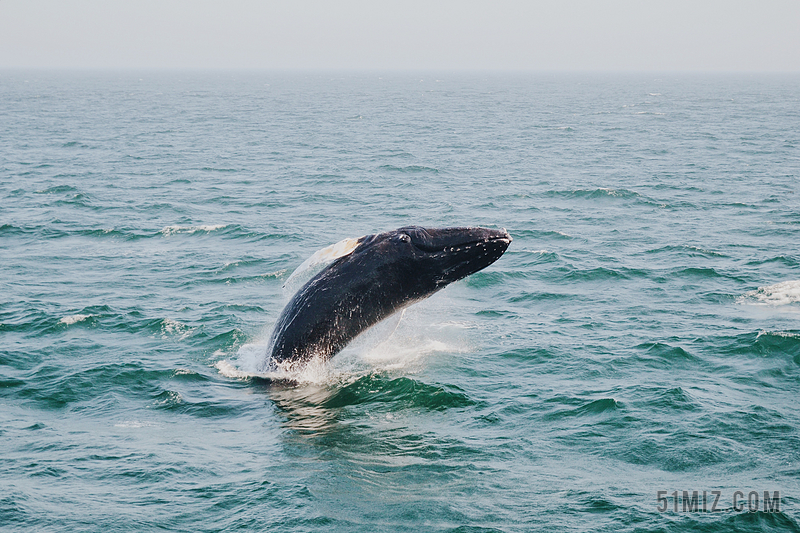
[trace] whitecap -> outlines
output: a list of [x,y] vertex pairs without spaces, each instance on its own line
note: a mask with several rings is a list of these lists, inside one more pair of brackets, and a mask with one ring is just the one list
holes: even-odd
[[177,336],[180,341],[190,335],[193,330],[194,329],[178,321],[167,318],[161,322],[161,328],[162,336]]
[[166,226],[159,232],[165,236],[169,236],[177,234],[193,234],[197,232],[210,232],[225,228],[227,224],[219,224],[217,225],[182,226],[178,225]]
[[151,422],[134,420],[130,420],[128,421],[124,421],[114,424],[114,427],[135,429],[149,427],[154,427],[157,425]]
[[761,330],[757,335],[757,339],[763,336],[771,336],[776,337],[796,339],[800,338],[800,335],[796,333],[783,331],[773,331]]
[[545,255],[555,253],[551,251],[546,249],[533,249],[525,248],[521,250],[518,251],[520,252],[539,255]]
[[59,322],[66,325],[71,325],[82,321],[93,316],[90,314],[74,314],[61,318]]
[[760,287],[756,290],[748,292],[736,299],[738,303],[749,303],[759,305],[773,306],[777,307],[800,303],[800,280],[792,280],[778,283],[770,286]]

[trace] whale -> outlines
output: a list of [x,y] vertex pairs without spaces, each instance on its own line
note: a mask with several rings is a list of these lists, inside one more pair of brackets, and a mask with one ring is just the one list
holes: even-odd
[[416,226],[407,226],[395,230],[342,241],[327,249],[336,258],[315,275],[294,294],[279,315],[269,341],[269,357],[265,360],[262,370],[306,364],[317,357],[324,361],[333,357],[363,331],[412,304],[430,296],[450,284],[486,268],[500,258],[510,245],[512,238],[506,230],[472,227],[427,228]]

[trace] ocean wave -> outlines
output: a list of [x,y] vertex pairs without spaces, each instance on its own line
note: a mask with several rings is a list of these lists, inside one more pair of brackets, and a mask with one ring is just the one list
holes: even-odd
[[773,359],[777,361],[784,361],[788,358],[792,360],[794,364],[800,364],[800,333],[796,330],[776,330],[772,331],[763,329],[757,332],[750,332],[732,336],[727,336],[714,339],[715,352],[724,355],[757,359],[762,362],[769,359]]
[[158,425],[150,421],[132,420],[126,420],[114,424],[114,427],[130,429],[136,429],[154,427],[158,427]]
[[362,377],[337,389],[322,405],[329,408],[336,408],[367,403],[371,404],[382,403],[391,404],[389,408],[393,411],[405,408],[423,408],[433,410],[441,410],[452,408],[465,407],[476,404],[462,390],[453,385],[445,386],[429,384],[407,377],[388,378],[380,374],[373,373]]
[[513,303],[532,302],[555,301],[565,300],[576,301],[580,301],[585,299],[581,296],[569,293],[539,292],[529,292],[523,291],[514,296],[510,297],[509,301]]
[[783,331],[769,331],[763,330],[758,332],[756,339],[758,339],[764,336],[769,336],[787,339],[791,339],[800,340],[800,334],[795,332]]
[[208,167],[204,167],[199,170],[206,172],[217,172],[228,173],[237,172],[241,170],[242,169],[232,168],[224,168]]
[[687,278],[691,279],[696,278],[702,279],[731,278],[736,279],[736,278],[727,274],[720,272],[713,268],[709,267],[690,267],[686,268],[681,268],[670,272],[670,276],[674,278]]
[[675,346],[662,342],[645,342],[634,347],[641,353],[637,357],[638,362],[650,367],[661,368],[665,365],[679,367],[684,367],[688,366],[693,367],[702,363],[702,359],[683,348],[679,346]]
[[110,227],[100,228],[81,228],[71,229],[68,227],[58,227],[55,225],[65,225],[61,220],[55,220],[47,224],[27,226],[18,226],[7,224],[0,226],[0,234],[9,235],[23,235],[25,234],[36,235],[46,239],[57,239],[73,237],[106,238],[114,238],[124,240],[132,240],[144,237],[145,235],[136,233],[130,230]]
[[162,237],[189,236],[205,236],[210,235],[219,236],[229,239],[242,239],[254,241],[292,239],[294,236],[283,233],[264,233],[254,230],[246,228],[238,224],[209,224],[207,225],[174,225],[166,226],[155,233],[150,233],[146,236]]
[[559,257],[558,253],[544,249],[532,250],[530,249],[514,250],[508,255],[528,254],[525,261],[518,266],[527,267],[540,264],[559,262],[561,258]]
[[789,256],[783,255],[776,256],[764,259],[750,261],[746,264],[749,266],[757,266],[768,265],[772,263],[777,264],[781,264],[788,267],[797,267],[800,263],[794,258]]
[[[666,472],[692,472],[702,468],[726,463],[734,459],[739,459],[733,443],[726,439],[710,439],[703,435],[696,435],[683,433],[673,430],[673,433],[665,437],[643,436],[631,442],[626,446],[608,452],[623,461],[635,465],[651,465]],[[692,454],[685,453],[685,447],[691,447]]]
[[648,408],[662,408],[686,411],[695,411],[699,409],[698,405],[689,393],[680,387],[675,387],[662,392],[656,399],[651,399],[648,403]]
[[644,254],[651,254],[672,253],[689,257],[709,257],[722,258],[729,257],[724,254],[695,245],[668,245],[657,248],[648,250]]
[[647,198],[642,195],[634,191],[626,189],[616,189],[601,187],[602,188],[590,189],[556,190],[546,191],[545,196],[549,197],[564,198],[595,199],[634,199]]
[[67,197],[59,199],[52,203],[53,206],[81,207],[94,208],[92,201],[92,197],[86,193],[78,192]]
[[[247,230],[238,225],[225,224],[188,226],[178,225],[171,225],[155,231],[151,229],[120,226],[116,227],[79,227],[75,224],[56,219],[46,224],[23,226],[11,224],[4,224],[0,226],[0,235],[8,236],[27,235],[37,235],[45,239],[59,239],[77,237],[131,241],[156,237],[172,237],[178,235],[204,235],[215,234],[222,235],[228,238],[243,238],[255,240],[272,239],[282,239],[288,236],[281,234],[267,234]],[[87,207],[91,207],[88,203],[65,201],[65,203],[80,204]]]
[[78,192],[78,189],[72,186],[68,185],[57,185],[59,186],[54,186],[34,191],[36,195],[37,194],[61,194],[71,192]]
[[419,165],[402,166],[388,165],[382,165],[377,168],[382,170],[386,170],[394,172],[403,173],[431,173],[438,174],[439,170],[435,168]]
[[642,269],[637,269],[626,267],[611,268],[601,267],[587,269],[579,269],[565,268],[553,269],[562,276],[552,275],[552,277],[561,277],[565,281],[576,282],[576,281],[583,282],[609,280],[614,280],[642,278],[646,278],[650,275],[649,271]]
[[21,234],[27,232],[23,228],[10,224],[2,224],[0,227],[0,235],[14,235]]
[[119,395],[136,397],[143,391],[151,389],[154,384],[169,381],[171,371],[160,369],[151,369],[140,363],[100,363],[83,367],[67,368],[51,365],[39,365],[26,377],[23,394],[44,409],[60,409],[69,405],[82,404],[84,409],[104,411],[113,406],[114,400],[109,394],[109,390],[116,390]]
[[[576,408],[560,409],[548,414],[544,416],[545,420],[556,420],[565,418],[580,417],[584,417],[604,414],[608,415],[620,410],[623,408],[622,404],[614,398],[601,398],[581,405]],[[551,401],[557,401],[560,399],[554,399]],[[567,402],[572,404],[572,401]]]

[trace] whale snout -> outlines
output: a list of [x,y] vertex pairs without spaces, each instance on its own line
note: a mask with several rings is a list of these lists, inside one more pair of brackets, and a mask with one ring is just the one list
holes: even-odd
[[498,230],[488,230],[491,234],[485,239],[488,241],[492,241],[505,242],[506,246],[510,245],[513,240],[511,236],[505,228]]
[[442,287],[481,270],[492,264],[503,255],[513,239],[505,229],[495,229],[476,227],[468,228],[449,228],[426,230],[432,236],[432,242],[437,242],[442,247],[435,253],[429,253],[428,258],[439,272],[434,275],[437,287]]
[[505,229],[494,229],[478,227],[423,228],[419,227],[407,227],[396,230],[409,236],[413,245],[423,252],[432,253],[457,250],[483,243],[494,242],[510,244],[512,238]]

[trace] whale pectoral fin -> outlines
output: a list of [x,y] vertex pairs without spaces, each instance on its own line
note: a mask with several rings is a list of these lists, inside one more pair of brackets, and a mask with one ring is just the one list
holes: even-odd
[[386,319],[387,322],[393,321],[395,323],[391,326],[391,330],[388,335],[387,340],[393,336],[397,330],[405,314],[406,310],[405,308]]

